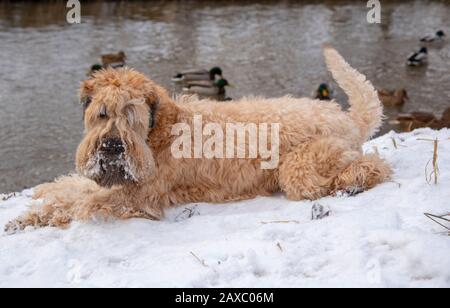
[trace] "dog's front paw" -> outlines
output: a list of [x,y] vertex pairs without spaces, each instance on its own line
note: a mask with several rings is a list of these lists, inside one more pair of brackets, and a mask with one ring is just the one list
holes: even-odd
[[45,225],[43,222],[42,218],[37,212],[29,211],[31,212],[27,212],[13,220],[12,220],[6,224],[4,228],[4,232],[7,234],[14,234],[23,230],[27,228],[28,227],[40,227]]
[[11,235],[23,230],[27,227],[27,225],[24,220],[19,219],[15,219],[7,223],[4,228],[4,232],[9,235]]

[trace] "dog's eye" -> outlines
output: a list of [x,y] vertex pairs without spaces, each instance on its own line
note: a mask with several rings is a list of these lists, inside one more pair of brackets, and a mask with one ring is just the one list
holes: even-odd
[[83,107],[83,111],[86,111],[87,107],[88,108],[92,101],[92,98],[88,96],[84,97],[81,101],[81,103]]
[[106,107],[104,106],[102,106],[100,110],[99,117],[102,119],[106,119],[108,117]]
[[83,120],[84,120],[86,109],[88,108],[92,101],[92,98],[89,96],[84,97],[81,101],[81,103],[83,107]]

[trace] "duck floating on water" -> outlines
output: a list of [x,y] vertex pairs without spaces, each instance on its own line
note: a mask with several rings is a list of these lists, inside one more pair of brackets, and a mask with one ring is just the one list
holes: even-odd
[[399,124],[402,131],[409,132],[417,128],[429,127],[430,128],[435,129],[450,128],[450,108],[447,108],[443,113],[441,119],[437,119],[435,115],[431,113],[425,112],[414,112],[407,114],[401,114],[391,123],[395,124]]
[[222,69],[217,66],[212,68],[209,71],[204,69],[195,69],[183,71],[178,73],[172,77],[172,81],[175,82],[182,82],[187,83],[193,81],[215,81],[217,75],[221,80],[222,78]]
[[87,74],[87,76],[91,76],[97,71],[101,70],[101,69],[110,67],[113,68],[117,68],[125,66],[125,61],[126,57],[124,52],[122,51],[121,51],[116,54],[106,54],[101,56],[101,60],[102,64],[97,63],[92,65],[89,70]]
[[106,68],[108,67],[117,68],[125,66],[126,54],[122,51],[120,51],[116,54],[105,54],[101,56],[101,59],[103,67]]
[[407,61],[407,65],[410,66],[418,66],[422,65],[426,63],[428,59],[428,50],[426,47],[422,47],[418,52],[414,52],[414,53],[410,55]]
[[323,83],[321,84],[320,84],[314,95],[315,100],[316,99],[323,100],[331,100],[332,98],[332,91],[328,85],[329,84]]
[[408,95],[406,90],[402,88],[403,89],[398,89],[393,91],[382,89],[378,90],[378,94],[379,98],[383,105],[388,107],[401,106],[405,104],[409,99]]
[[442,42],[444,39],[446,35],[445,34],[442,30],[438,30],[434,35],[428,35],[420,39],[421,42],[426,43]]
[[183,87],[183,92],[191,94],[197,94],[201,96],[212,96],[225,95],[225,87],[231,86],[227,80],[223,78],[221,78],[216,81],[212,82],[208,80],[204,80],[192,81],[188,82],[184,88]]

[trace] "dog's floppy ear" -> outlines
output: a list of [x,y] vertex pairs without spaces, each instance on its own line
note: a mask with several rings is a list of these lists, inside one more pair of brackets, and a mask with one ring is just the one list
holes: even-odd
[[150,91],[146,93],[145,97],[146,103],[149,107],[149,128],[152,129],[156,126],[157,112],[159,108],[160,100],[160,99],[157,94],[153,91]]
[[149,127],[152,129],[156,127],[158,115],[158,111],[160,107],[160,105],[164,103],[164,101],[168,96],[164,88],[154,84],[148,84],[144,97],[145,96],[146,103],[149,107],[150,112],[149,117]]
[[157,112],[159,108],[159,99],[151,105],[150,106],[150,110],[149,127],[152,129],[156,127],[157,116]]
[[79,97],[82,98],[86,96],[91,96],[92,93],[94,88],[94,81],[91,79],[87,79],[89,80],[84,80],[81,84],[79,91]]
[[82,105],[83,111],[83,118],[84,120],[86,110],[89,106],[92,100],[92,93],[94,85],[92,80],[87,80],[83,82],[82,81],[81,86],[79,92],[80,104]]

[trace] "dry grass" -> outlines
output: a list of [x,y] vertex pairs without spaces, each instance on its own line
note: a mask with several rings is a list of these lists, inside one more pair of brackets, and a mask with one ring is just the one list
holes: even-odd
[[396,150],[397,149],[398,149],[397,143],[394,137],[391,138],[391,139]]
[[379,155],[379,151],[377,146],[373,146],[373,150],[375,154]]
[[448,230],[448,235],[450,235],[450,225],[448,226],[445,225],[445,223],[450,223],[450,214],[450,213],[449,213],[442,215],[436,215],[428,213],[424,213],[425,216],[434,222],[438,224]]
[[[427,183],[430,184],[433,182],[433,177],[434,179],[434,184],[438,184],[439,169],[438,164],[438,149],[439,141],[436,137],[436,139],[419,138],[416,140],[423,141],[433,142],[433,156],[427,163],[425,167],[425,175]],[[428,173],[428,168],[431,162],[432,164],[432,171]]]
[[[433,181],[436,186],[438,183],[439,170],[438,161],[438,148],[439,140],[437,139],[433,140],[423,139],[422,140],[428,141],[432,141],[433,143],[433,157],[427,163],[425,167],[425,175],[427,183],[431,184]],[[432,171],[430,172],[428,171],[430,163],[432,163]],[[433,180],[434,177],[434,182]]]
[[285,224],[292,223],[299,224],[300,222],[296,220],[288,220],[284,221],[262,221],[261,224]]

